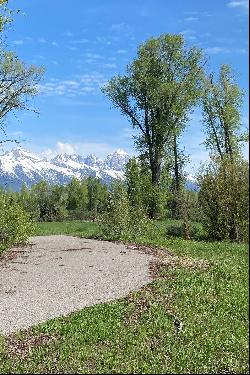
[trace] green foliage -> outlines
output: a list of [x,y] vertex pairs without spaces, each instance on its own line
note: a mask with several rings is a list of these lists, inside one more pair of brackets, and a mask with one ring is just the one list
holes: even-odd
[[82,216],[83,212],[87,210],[88,200],[88,189],[85,180],[81,181],[73,177],[71,181],[67,186],[67,195],[68,193],[67,202],[67,207],[66,207],[69,213],[69,215],[75,219],[79,219],[83,217]]
[[94,221],[96,220],[98,213],[102,212],[104,209],[106,202],[108,198],[108,193],[107,186],[101,183],[100,178],[96,178],[89,176],[86,181],[88,193],[88,210],[90,213],[90,218]]
[[[142,157],[147,160],[151,173],[151,185],[157,190],[161,177],[162,163],[168,146],[177,148],[177,139],[184,127],[188,119],[188,114],[196,103],[201,93],[202,63],[202,51],[195,47],[187,48],[182,36],[166,34],[156,38],[151,38],[139,47],[137,58],[128,66],[126,75],[112,78],[102,91],[110,98],[113,103],[130,121],[133,127],[140,131],[136,139],[136,145]],[[158,213],[156,201],[152,200],[151,216],[156,217]],[[175,164],[179,164],[178,157],[178,152],[175,152]],[[179,180],[179,171],[175,176]],[[171,140],[175,139],[174,146]]]
[[17,195],[18,201],[31,216],[36,221],[52,221],[75,220],[83,220],[88,219],[95,220],[98,214],[103,210],[107,200],[108,195],[107,190],[107,186],[101,183],[100,179],[92,177],[88,177],[87,179],[81,180],[74,178],[71,181],[68,185],[50,185],[45,181],[41,181],[34,185],[29,189],[23,184],[21,191]]
[[201,188],[199,194],[199,200],[205,216],[204,224],[207,228],[210,238],[218,240],[229,239],[239,241],[248,241],[249,217],[249,167],[248,162],[241,159],[233,162],[228,159],[218,160],[220,159],[214,159],[201,175],[199,179]]
[[201,222],[203,218],[202,212],[201,211],[201,207],[198,200],[198,193],[187,189],[182,188],[181,190],[177,191],[176,190],[172,193],[170,198],[168,202],[168,206],[170,213],[170,217],[176,219],[180,219],[182,222],[182,227],[181,231],[178,230],[179,233],[182,233],[184,238],[187,239],[194,238],[198,238],[195,234],[195,228],[190,227],[191,222]]
[[98,227],[97,223],[93,222],[83,221],[75,221],[71,221],[55,222],[40,222],[36,224],[35,234],[36,236],[49,235],[59,235],[61,234],[70,235],[88,238],[92,238],[92,237],[96,238],[100,234],[100,230]]
[[37,94],[37,85],[39,82],[43,73],[43,69],[32,66],[27,67],[18,59],[14,53],[0,50],[0,90],[1,94],[0,115],[1,123],[10,111],[22,110],[27,109],[27,98],[32,97]]
[[[8,24],[11,20],[10,16],[11,12],[9,8],[8,10],[7,3],[8,5],[8,0],[0,0],[0,33],[3,31],[7,23]],[[0,34],[0,39],[1,39],[1,35]]]
[[29,216],[20,205],[16,202],[15,197],[6,194],[0,193],[0,247],[0,251],[15,244],[19,244],[23,243],[27,240],[29,236],[33,234],[35,227]]
[[110,239],[128,239],[132,240],[138,234],[146,232],[148,223],[148,220],[146,216],[142,207],[134,205],[129,199],[129,195],[125,185],[121,182],[116,182],[118,183],[113,184],[109,197],[108,203],[106,207],[106,211],[99,217],[99,222],[102,234],[105,238]]
[[242,105],[243,92],[236,83],[232,73],[231,67],[227,65],[222,65],[220,69],[218,81],[214,83],[214,78],[212,74],[204,81],[204,93],[202,97],[203,113],[203,121],[206,127],[207,138],[205,144],[208,150],[214,155],[222,157],[226,155],[233,159],[234,155],[239,155],[240,151],[241,141],[246,139],[240,132],[241,122],[240,110]]
[[44,72],[44,68],[39,68],[33,65],[28,66],[21,61],[13,52],[5,50],[5,43],[2,42],[2,32],[7,24],[12,21],[11,16],[13,12],[7,7],[8,1],[2,0],[0,2],[0,98],[1,96],[0,105],[0,132],[2,132],[4,136],[2,140],[0,138],[0,144],[7,142],[11,142],[14,140],[7,137],[5,127],[5,122],[7,115],[16,111],[24,110],[28,109],[27,105],[28,99],[34,97],[38,92],[38,85]]

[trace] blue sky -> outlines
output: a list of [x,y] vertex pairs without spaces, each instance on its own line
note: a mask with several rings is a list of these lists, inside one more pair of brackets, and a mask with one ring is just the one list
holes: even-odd
[[[84,155],[94,153],[98,156],[102,157],[118,148],[122,148],[129,153],[134,153],[132,131],[129,123],[111,104],[101,93],[100,88],[108,79],[119,73],[124,73],[127,64],[136,56],[137,46],[150,37],[156,37],[163,33],[182,33],[189,44],[194,44],[202,48],[207,55],[210,70],[217,72],[221,63],[231,64],[236,73],[240,86],[247,91],[248,87],[248,25],[247,21],[248,9],[247,1],[213,0],[208,1],[192,0],[126,0],[75,0],[70,2],[65,0],[10,0],[10,8],[21,10],[7,34],[7,45],[25,62],[45,66],[46,72],[40,89],[42,93],[30,104],[39,109],[40,115],[36,116],[30,112],[18,114],[8,119],[8,130],[10,135],[23,140],[22,146],[37,153],[74,152]],[[189,171],[195,169],[200,161],[204,161],[208,157],[202,144],[204,139],[199,109],[191,117],[189,125],[181,141],[190,157]],[[248,124],[247,95],[242,112],[244,125]]]

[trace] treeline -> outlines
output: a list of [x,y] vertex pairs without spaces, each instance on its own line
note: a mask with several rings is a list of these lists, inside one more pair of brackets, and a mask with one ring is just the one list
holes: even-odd
[[[199,188],[198,192],[187,190],[183,183],[181,188],[177,193],[173,186],[173,176],[168,173],[168,169],[162,171],[159,189],[155,190],[152,186],[149,171],[146,165],[138,159],[132,158],[127,165],[125,181],[113,185],[108,195],[108,200],[100,217],[102,231],[107,238],[120,239],[118,238],[131,239],[135,238],[140,234],[145,234],[155,220],[150,220],[152,201],[157,202],[158,210],[158,220],[171,218],[178,219],[180,226],[178,233],[185,239],[199,239],[194,232],[193,222],[201,223],[205,231],[207,240],[217,241],[226,240],[241,242],[249,241],[249,166],[248,162],[240,158],[232,164],[229,160],[215,159],[202,170],[198,176]],[[166,225],[166,236],[174,234],[176,227],[169,233]]]
[[45,181],[41,181],[33,185],[28,189],[24,183],[20,191],[21,192],[12,192],[6,193],[12,202],[22,207],[34,221],[39,222],[47,221],[82,220],[95,220],[101,211],[102,212],[106,203],[108,194],[107,186],[101,183],[98,178],[90,177],[80,180],[73,178],[68,185],[50,185]]

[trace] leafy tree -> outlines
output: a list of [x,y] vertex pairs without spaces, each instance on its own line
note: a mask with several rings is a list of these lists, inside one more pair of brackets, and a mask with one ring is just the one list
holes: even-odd
[[[43,69],[33,66],[27,67],[11,52],[0,51],[0,125],[4,131],[4,122],[7,115],[11,112],[18,110],[23,110],[28,109],[27,104],[27,98],[32,97],[37,94],[37,85],[42,77]],[[0,142],[2,143],[10,140],[6,138]]]
[[[4,138],[0,140],[0,144],[6,142],[14,140],[8,138],[5,129],[5,123],[6,117],[10,112],[29,109],[27,105],[28,98],[31,98],[38,93],[37,86],[43,74],[43,69],[33,65],[29,66],[25,65],[13,52],[6,51],[2,42],[0,45],[0,131],[2,131]],[[6,23],[10,21],[10,17],[9,16],[10,12],[7,7],[7,1],[1,0],[0,5],[0,36],[1,38],[1,33]]]
[[103,213],[99,217],[99,222],[102,233],[106,238],[116,240],[114,239],[134,240],[137,236],[146,232],[148,227],[148,220],[143,209],[137,206],[134,206],[133,202],[129,200],[129,195],[126,184],[120,181],[119,181],[112,184],[111,190],[109,194],[109,198],[107,203],[106,208]]
[[221,65],[218,79],[216,83],[213,73],[205,80],[204,93],[202,99],[204,123],[206,127],[207,138],[205,143],[207,148],[210,152],[211,158],[210,163],[200,176],[200,187],[199,198],[204,212],[206,216],[206,224],[209,234],[212,239],[227,239],[241,241],[246,240],[247,236],[248,220],[248,192],[249,188],[248,169],[248,163],[242,159],[241,152],[242,141],[246,140],[245,135],[241,133],[241,119],[240,110],[242,105],[243,93],[237,84],[232,74],[232,69],[227,65]]
[[73,177],[71,181],[67,186],[68,197],[67,204],[67,209],[69,212],[69,214],[74,216],[74,218],[82,218],[84,213],[87,209],[88,203],[88,190],[87,185],[85,180],[81,181],[74,177]]
[[205,144],[212,155],[218,155],[220,158],[227,157],[233,160],[235,155],[239,155],[241,142],[245,138],[240,134],[241,120],[240,111],[242,103],[243,95],[242,91],[234,80],[231,67],[227,65],[221,65],[218,81],[216,82],[213,73],[205,80],[204,89],[204,94],[202,98],[203,112],[203,117],[207,136]]
[[31,216],[33,220],[39,220],[40,214],[40,210],[39,203],[37,197],[40,196],[35,194],[34,186],[32,190],[27,188],[25,184],[23,184],[19,194],[18,200],[19,204],[21,204],[25,211]]
[[36,184],[31,187],[31,194],[33,198],[35,201],[38,211],[38,220],[41,221],[53,221],[56,213],[56,210],[54,205],[51,199],[51,189],[47,182],[47,181],[42,180]]
[[144,209],[145,212],[147,212],[151,194],[150,189],[151,191],[150,177],[148,173],[148,169],[137,159],[133,156],[128,162],[125,168],[126,185],[130,203],[135,207]]
[[1,206],[0,215],[0,252],[8,247],[12,246],[14,244],[18,244],[23,243],[27,240],[29,236],[33,234],[34,229],[34,225],[29,216],[24,210],[16,201],[15,197],[10,195],[6,193],[0,192],[0,208]]
[[97,217],[97,215],[101,212],[104,207],[106,203],[108,195],[107,186],[101,183],[100,179],[90,176],[86,179],[87,188],[88,192],[88,205],[87,207],[90,213],[92,220],[95,221]]
[[234,159],[233,164],[230,159],[221,159],[218,157],[213,159],[199,178],[200,189],[199,194],[199,200],[202,208],[205,215],[205,219],[204,223],[207,228],[210,238],[214,240],[221,240],[226,239],[240,241],[248,241],[249,219],[249,163],[241,158]]
[[131,158],[127,164],[125,172],[127,192],[128,192],[130,204],[134,207],[143,211],[147,216],[151,217],[151,209],[153,205],[157,205],[158,218],[166,215],[166,203],[169,197],[170,180],[169,175],[169,171],[167,162],[165,166],[165,159],[162,167],[161,176],[158,187],[155,187],[152,186],[150,173],[147,164],[146,164],[138,158]]
[[51,185],[50,199],[54,207],[54,220],[59,221],[66,219],[68,215],[66,207],[67,205],[68,194],[65,186],[61,185],[53,185],[52,187]]
[[[153,188],[157,189],[160,181],[162,162],[170,139],[175,135],[175,143],[188,118],[188,114],[197,101],[200,94],[202,70],[202,51],[194,47],[190,48],[186,47],[182,36],[166,34],[159,37],[150,39],[138,48],[138,57],[128,66],[126,75],[112,78],[102,91],[110,98],[113,103],[130,121],[133,127],[139,130],[139,134],[136,138],[136,145],[140,152],[148,162],[151,173],[151,181]],[[154,202],[151,212],[151,217],[156,216],[156,205]],[[180,178],[177,173],[176,178]]]

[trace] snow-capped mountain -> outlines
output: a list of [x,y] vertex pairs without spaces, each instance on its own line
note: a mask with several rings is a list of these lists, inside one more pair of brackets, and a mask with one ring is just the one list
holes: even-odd
[[120,150],[118,150],[112,154],[109,154],[106,159],[105,162],[106,166],[111,169],[113,169],[119,171],[124,171],[125,166],[129,159],[129,155],[125,152],[124,151],[119,149]]
[[49,161],[41,158],[28,151],[21,148],[17,148],[6,153],[0,157],[0,186],[10,187],[14,190],[19,190],[24,182],[28,187],[33,184],[42,180],[46,180],[50,183],[66,184],[74,177],[81,179],[90,176],[99,177],[103,183],[110,184],[113,179],[123,178],[123,170],[124,166],[129,159],[129,155],[122,150],[118,150],[112,154],[108,155],[106,159],[102,161],[92,154],[84,158],[79,155],[72,155],[64,154],[58,155]]
[[[100,178],[103,183],[109,184],[116,179],[122,179],[124,176],[124,168],[130,157],[127,153],[122,150],[118,150],[113,153],[108,155],[106,159],[102,160],[91,154],[86,157],[74,154],[70,155],[66,154],[60,154],[49,160],[40,157],[30,152],[19,147],[0,156],[0,186],[8,187],[14,190],[19,190],[24,182],[29,187],[33,184],[45,179],[49,184],[68,184],[73,177],[81,179],[91,176]],[[191,190],[199,190],[195,180],[192,176],[187,176],[186,187]]]

